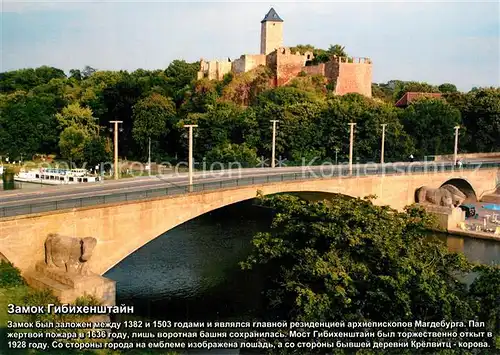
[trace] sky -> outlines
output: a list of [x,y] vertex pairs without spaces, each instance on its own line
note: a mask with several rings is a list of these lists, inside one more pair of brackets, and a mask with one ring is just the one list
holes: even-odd
[[232,1],[115,1],[29,1],[0,0],[1,17],[0,72],[17,69],[45,65],[57,67],[66,71],[88,65],[101,70],[165,69],[175,58],[190,61],[236,58],[243,54],[258,54],[260,50],[260,22],[272,5],[284,22],[284,45],[311,44],[319,48],[328,48],[330,44],[343,44],[350,56],[371,57],[373,64],[373,82],[386,82],[393,79],[423,81],[437,85],[446,82],[454,83],[459,89],[467,91],[473,87],[500,86],[500,6],[498,1],[335,1],[310,2],[258,1],[254,2]]

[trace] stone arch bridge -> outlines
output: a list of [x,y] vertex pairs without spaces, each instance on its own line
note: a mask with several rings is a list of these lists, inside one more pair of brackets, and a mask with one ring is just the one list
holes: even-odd
[[497,177],[500,170],[496,167],[470,171],[421,173],[398,175],[383,175],[323,178],[319,179],[284,181],[243,186],[153,198],[145,200],[132,201],[34,214],[0,218],[0,253],[23,272],[33,268],[36,263],[44,259],[44,242],[48,234],[53,233],[78,237],[95,237],[98,241],[89,265],[92,270],[101,275],[132,253],[165,232],[183,223],[203,214],[228,205],[254,198],[258,189],[265,195],[287,192],[315,192],[338,193],[356,197],[361,197],[372,194],[378,196],[374,203],[381,205],[388,205],[399,210],[414,202],[415,190],[424,185],[437,188],[446,183],[453,184],[464,192],[470,200],[476,200],[496,189]]

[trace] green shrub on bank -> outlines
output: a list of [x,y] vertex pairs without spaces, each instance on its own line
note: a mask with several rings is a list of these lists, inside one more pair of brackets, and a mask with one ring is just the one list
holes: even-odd
[[19,269],[15,267],[9,262],[2,260],[0,262],[0,286],[1,288],[20,286],[25,284],[24,280],[21,275],[21,273]]

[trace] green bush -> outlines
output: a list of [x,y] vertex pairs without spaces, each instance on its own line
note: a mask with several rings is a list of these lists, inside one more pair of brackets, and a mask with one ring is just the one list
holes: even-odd
[[14,266],[9,262],[2,260],[0,262],[0,287],[13,287],[18,286],[26,284],[23,278],[22,278],[20,270]]
[[79,297],[74,301],[75,305],[80,306],[97,306],[103,304],[93,295],[86,295]]

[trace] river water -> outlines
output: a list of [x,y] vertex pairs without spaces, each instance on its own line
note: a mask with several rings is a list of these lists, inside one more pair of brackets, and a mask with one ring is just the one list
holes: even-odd
[[[261,280],[258,274],[239,271],[238,261],[244,260],[249,251],[251,238],[256,232],[267,230],[271,220],[270,210],[253,205],[253,200],[226,207],[192,220],[165,233],[138,250],[109,271],[105,276],[117,282],[117,303],[133,304],[136,316],[146,319],[183,320],[206,320],[249,319],[261,310]],[[448,238],[448,243],[451,248],[462,250],[469,259],[486,263],[500,264],[500,243],[484,240],[440,235],[439,238]]]
[[244,260],[250,249],[250,241],[254,234],[267,229],[272,218],[269,210],[254,205],[252,200],[229,206],[198,217],[171,230],[152,241],[125,259],[108,272],[104,276],[117,281],[117,303],[134,304],[135,314],[141,317],[174,320],[208,320],[229,319],[234,317],[247,319],[260,308],[260,278],[258,273],[241,272],[237,262]]

